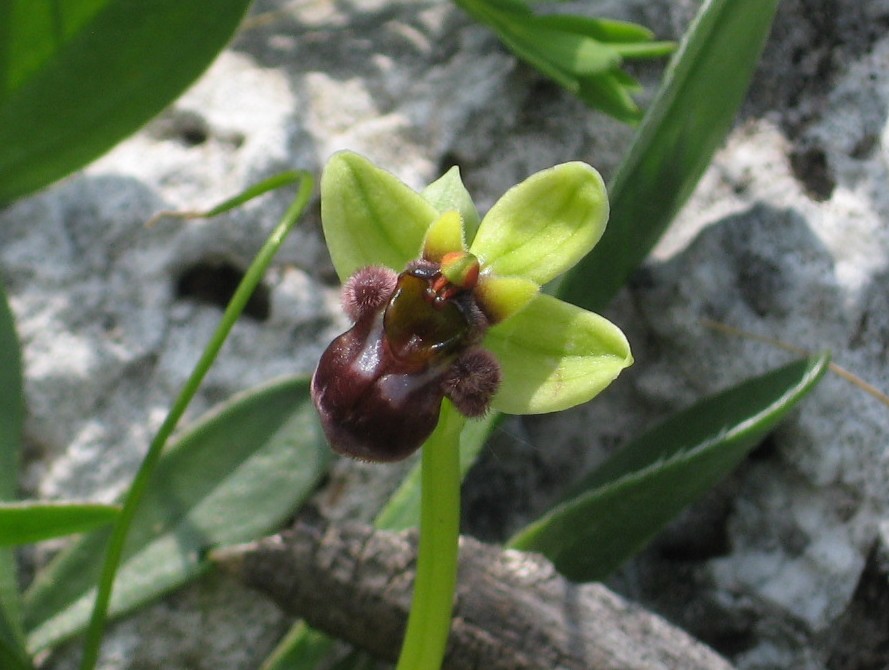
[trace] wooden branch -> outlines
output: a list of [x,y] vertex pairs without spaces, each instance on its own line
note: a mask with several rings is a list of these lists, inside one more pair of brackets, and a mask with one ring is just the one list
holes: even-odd
[[[465,537],[461,538],[458,594],[444,670],[731,670],[731,666],[719,655],[663,619],[621,598],[600,584],[577,585],[562,578],[542,556],[497,548]],[[358,524],[335,525],[304,517],[292,530],[256,542],[211,552],[211,559],[242,582],[267,594],[285,611],[302,618],[317,629],[350,642],[383,659],[394,661],[400,648],[410,604],[416,557],[416,533],[381,532]]]

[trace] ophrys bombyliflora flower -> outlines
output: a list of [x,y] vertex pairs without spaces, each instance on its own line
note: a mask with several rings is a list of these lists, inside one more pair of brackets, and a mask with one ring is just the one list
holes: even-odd
[[540,292],[538,288],[574,265],[602,237],[609,209],[602,179],[592,167],[576,161],[539,172],[508,191],[480,221],[455,169],[420,194],[358,155],[343,151],[330,160],[321,179],[322,221],[331,256],[340,277],[344,279],[343,306],[354,325],[326,349],[313,376],[312,394],[330,444],[336,451],[365,460],[386,461],[402,459],[418,448],[434,429],[445,396],[466,416],[480,416],[490,408],[509,413],[541,413],[563,409],[591,399],[633,361],[622,331],[603,318]]

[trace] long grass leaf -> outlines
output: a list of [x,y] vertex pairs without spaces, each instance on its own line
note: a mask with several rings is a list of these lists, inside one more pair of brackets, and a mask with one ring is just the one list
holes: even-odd
[[514,548],[540,552],[547,556],[563,574],[576,581],[601,580],[640,549],[681,510],[717,483],[739,463],[815,385],[828,368],[829,356],[824,354],[789,364],[710,397],[675,415],[631,442],[576,487],[564,502],[518,533],[508,544]]

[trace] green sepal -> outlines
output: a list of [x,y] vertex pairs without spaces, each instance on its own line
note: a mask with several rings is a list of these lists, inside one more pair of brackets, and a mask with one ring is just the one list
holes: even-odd
[[473,239],[480,223],[480,217],[471,196],[462,181],[459,168],[454,165],[443,175],[424,189],[421,194],[440,214],[450,210],[455,210],[459,212],[463,221],[465,238],[469,240]]
[[521,311],[489,331],[483,345],[494,353],[502,366],[503,382],[492,403],[492,409],[512,414],[535,414],[562,410],[588,401],[609,385],[633,360],[627,340],[620,329],[603,317],[544,294],[540,294]]
[[604,231],[610,210],[603,180],[596,170],[583,162],[571,162],[538,172],[508,191],[492,208],[484,218],[469,249],[494,273],[505,276],[520,276],[542,285],[566,271],[595,246]]
[[352,152],[340,152],[331,157],[323,172],[321,182],[321,213],[323,230],[332,261],[340,279],[344,281],[357,270],[368,265],[383,265],[399,270],[418,256],[428,227],[438,216],[436,209],[420,195],[390,173],[375,166],[365,158]]

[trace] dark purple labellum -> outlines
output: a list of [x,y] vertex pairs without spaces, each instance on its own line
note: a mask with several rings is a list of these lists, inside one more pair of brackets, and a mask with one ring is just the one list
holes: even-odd
[[420,260],[399,275],[385,268],[366,268],[354,274],[344,288],[344,306],[355,325],[332,342],[321,357],[312,380],[312,396],[329,442],[336,452],[367,461],[395,461],[407,457],[425,441],[436,426],[442,400],[447,394],[467,416],[483,415],[499,382],[499,367],[492,355],[474,346],[480,340],[487,325],[469,290],[457,289],[442,279],[437,265]]

